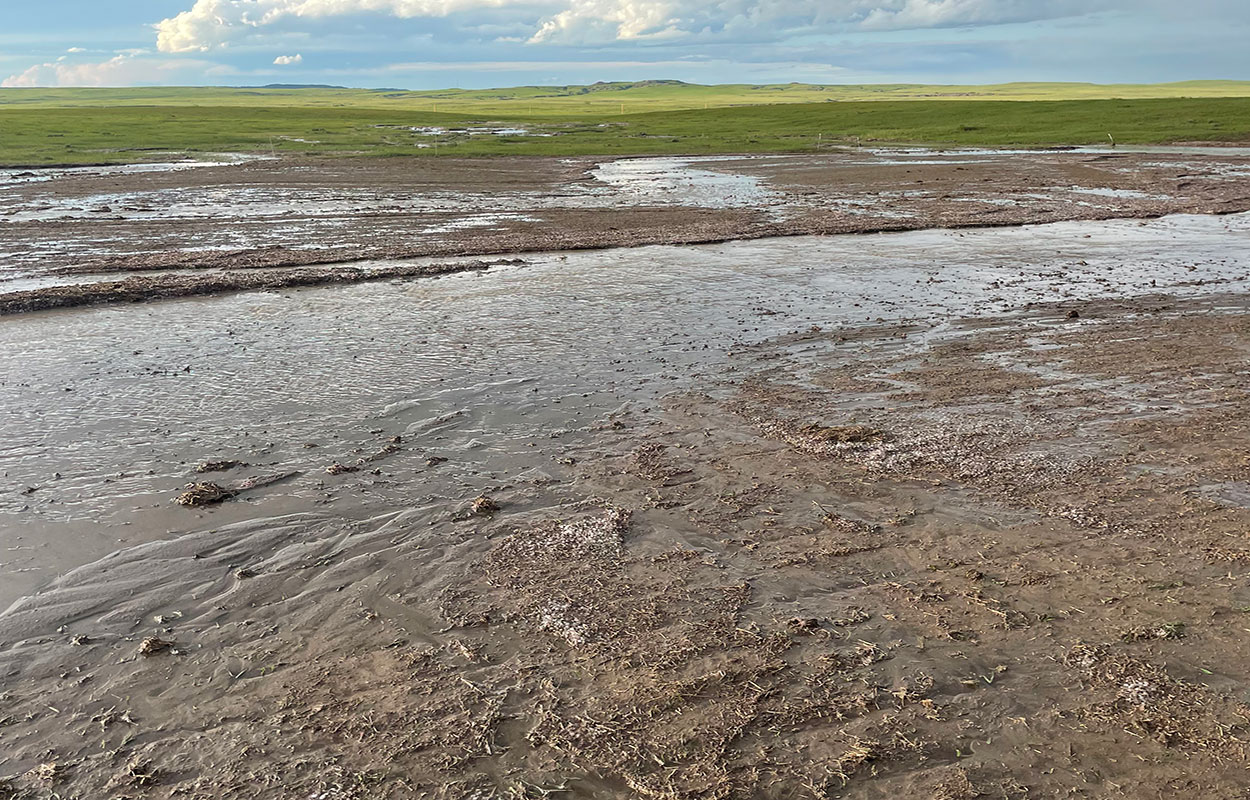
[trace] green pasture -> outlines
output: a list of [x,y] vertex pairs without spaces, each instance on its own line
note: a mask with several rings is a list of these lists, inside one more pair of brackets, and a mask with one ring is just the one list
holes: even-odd
[[[438,93],[322,89],[0,89],[0,165],[49,165],[167,159],[169,153],[261,152],[328,156],[624,155],[662,153],[791,152],[858,144],[929,144],[985,147],[1079,145],[1109,143],[1250,142],[1250,96],[1124,97],[1118,99],[1023,99],[1032,90],[1038,98],[1051,97],[1058,85],[1079,98],[1086,84],[1012,84],[1012,100],[931,95],[937,89],[1006,90],[1006,87],[705,87],[674,83],[623,84],[623,89],[595,88],[589,95],[612,96],[612,103],[570,92],[553,94],[553,87],[447,93],[451,100],[434,99]],[[809,94],[842,89],[855,98],[810,102]],[[1169,84],[1213,91],[1250,88],[1250,84]],[[523,128],[527,135],[497,135],[467,128]],[[863,99],[863,93],[880,90],[880,98],[911,97],[912,99]],[[433,136],[419,128],[443,128]],[[755,98],[756,105],[729,101]]]

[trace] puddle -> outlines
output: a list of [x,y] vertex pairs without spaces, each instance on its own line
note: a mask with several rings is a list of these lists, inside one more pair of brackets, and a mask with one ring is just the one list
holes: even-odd
[[746,155],[708,158],[646,158],[618,160],[599,165],[591,172],[595,179],[613,188],[624,198],[647,204],[694,206],[709,208],[754,208],[765,207],[781,202],[783,194],[767,187],[761,178],[704,168],[708,164],[751,160]]
[[1250,484],[1243,482],[1225,482],[1200,487],[1199,491],[1203,494],[1219,504],[1236,508],[1250,509]]
[[1123,189],[1103,188],[1086,188],[1078,186],[1072,186],[1066,190],[1072,193],[1112,198],[1131,199],[1148,199],[1163,200],[1170,199],[1165,196],[1148,194],[1140,191]]
[[376,127],[407,131],[420,136],[454,137],[459,136],[484,136],[488,135],[503,137],[507,136],[526,137],[552,137],[558,135],[558,132],[536,131],[526,127],[510,126],[491,126],[487,125],[458,127],[424,126],[417,126],[413,127],[389,125],[381,125]]

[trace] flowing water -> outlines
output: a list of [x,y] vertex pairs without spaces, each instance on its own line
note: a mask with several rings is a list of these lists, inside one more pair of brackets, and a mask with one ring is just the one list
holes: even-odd
[[[774,239],[694,247],[650,247],[532,257],[527,264],[433,279],[233,295],[0,318],[0,544],[0,605],[5,605],[68,570],[146,541],[198,537],[228,524],[293,525],[287,514],[315,514],[317,531],[399,510],[454,504],[498,486],[559,481],[569,459],[594,446],[615,411],[642,413],[667,391],[720,385],[734,377],[736,348],[783,334],[885,321],[916,321],[933,338],[962,316],[1002,313],[1031,303],[1218,291],[1245,280],[1250,262],[1250,216],[1178,216],[1158,220],[1066,223],[1024,228]],[[187,482],[290,473],[287,479],[207,511],[176,507],[171,500]],[[197,462],[233,458],[250,464],[225,475],[195,475]],[[332,476],[325,467],[364,459],[360,471]]]

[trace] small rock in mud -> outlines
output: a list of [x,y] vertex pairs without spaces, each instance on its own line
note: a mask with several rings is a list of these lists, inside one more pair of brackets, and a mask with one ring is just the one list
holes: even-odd
[[89,636],[85,634],[80,634],[72,637],[71,644],[77,646],[84,646],[90,644],[91,640]]
[[426,464],[428,466],[437,466],[441,464],[448,462],[448,458],[435,456],[427,459]]
[[475,516],[489,516],[495,514],[500,510],[500,506],[493,500],[486,496],[480,496],[473,501],[469,509],[471,514]]
[[332,475],[338,475],[350,473],[353,473],[359,470],[359,466],[346,465],[336,462],[325,468],[325,473]]
[[226,471],[240,467],[244,467],[248,466],[245,462],[234,460],[202,461],[195,469],[195,473],[206,473],[211,472]]
[[144,639],[141,643],[137,651],[138,655],[148,657],[171,650],[174,646],[173,642],[153,636]]
[[1076,320],[1080,319],[1080,312],[1074,309],[1069,311],[1066,317],[1069,320]]
[[217,484],[209,482],[202,482],[188,485],[187,489],[174,500],[177,504],[190,507],[200,507],[220,503],[234,496],[236,493]]

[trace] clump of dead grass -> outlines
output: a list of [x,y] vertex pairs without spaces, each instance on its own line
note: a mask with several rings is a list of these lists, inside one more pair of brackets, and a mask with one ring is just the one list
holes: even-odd
[[199,482],[188,485],[185,490],[174,499],[177,504],[190,507],[201,507],[220,503],[235,496],[236,492],[211,482]]
[[488,559],[488,569],[492,575],[506,582],[520,580],[537,571],[559,565],[565,567],[582,562],[619,559],[632,516],[632,512],[616,507],[609,507],[600,515],[570,521],[548,520],[510,536],[494,549]]
[[863,425],[854,425],[829,427],[816,424],[809,424],[801,427],[798,433],[813,442],[825,444],[860,444],[879,441],[885,438],[885,433],[879,429]]
[[10,778],[0,777],[0,800],[17,800],[21,797],[18,787],[14,785]]
[[1250,729],[1250,708],[1242,704],[1224,700],[1193,684],[1173,678],[1163,667],[1122,654],[1102,645],[1078,645],[1065,654],[1063,664],[1077,671],[1104,696],[1082,710],[1090,721],[1121,727],[1166,747],[1247,759],[1246,736]]
[[662,483],[686,472],[673,464],[667,456],[668,448],[664,445],[656,443],[647,443],[636,448],[630,455],[628,460],[627,471],[636,476],[648,481]]
[[137,650],[138,655],[144,657],[149,657],[174,650],[175,643],[155,636],[150,636],[142,640]]
[[244,462],[236,460],[226,459],[228,460],[217,460],[201,462],[194,470],[197,473],[205,473],[223,471],[228,471],[236,468],[249,466]]
[[40,764],[29,772],[30,777],[42,784],[49,786],[59,782],[65,777],[66,771],[65,767],[55,761],[51,761]]
[[1121,636],[1121,640],[1125,642],[1134,642],[1160,640],[1175,640],[1183,638],[1186,634],[1186,625],[1181,622],[1170,622],[1155,625],[1141,626],[1125,631]]

